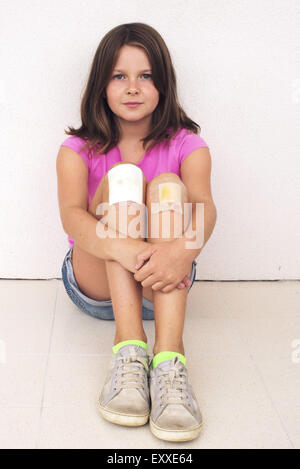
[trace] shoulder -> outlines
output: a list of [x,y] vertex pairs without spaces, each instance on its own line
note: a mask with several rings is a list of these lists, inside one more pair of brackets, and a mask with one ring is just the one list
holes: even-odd
[[203,138],[196,134],[191,133],[187,133],[183,140],[180,155],[181,160],[180,169],[180,178],[189,190],[189,196],[192,201],[205,201],[212,200],[211,185],[210,179],[211,177],[212,162],[210,152],[207,144]]
[[73,135],[75,136],[70,136],[64,140],[61,144],[61,146],[67,146],[71,148],[77,152],[81,152],[83,148],[87,143],[88,142],[84,139],[80,137]]
[[209,148],[206,142],[200,135],[196,134],[189,130],[181,127],[173,138],[176,147],[176,151],[178,158],[180,166],[185,158],[191,153],[198,148],[205,147]]
[[78,154],[83,160],[89,169],[90,163],[89,152],[87,146],[87,140],[77,136],[70,136],[64,140],[61,144],[60,147],[61,147],[65,146],[70,148]]
[[204,147],[204,146],[208,147],[207,142],[199,135],[187,129],[183,128],[181,128],[177,135],[177,139],[181,142],[181,146],[185,146],[186,148],[191,147]]

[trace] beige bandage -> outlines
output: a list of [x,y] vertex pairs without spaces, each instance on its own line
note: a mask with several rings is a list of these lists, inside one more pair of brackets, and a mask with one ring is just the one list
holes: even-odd
[[121,164],[111,168],[108,172],[109,194],[109,205],[120,202],[132,201],[142,205],[143,203],[143,173],[141,169],[137,166],[133,164]]
[[153,204],[152,213],[156,213],[161,212],[168,210],[173,210],[182,214],[182,189],[180,184],[172,182],[166,182],[158,185],[159,191],[159,204]]

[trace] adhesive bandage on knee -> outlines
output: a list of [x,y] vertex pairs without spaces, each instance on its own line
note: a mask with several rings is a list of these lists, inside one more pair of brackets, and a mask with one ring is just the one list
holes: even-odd
[[167,182],[158,184],[159,192],[159,203],[153,205],[152,209],[152,213],[156,213],[161,212],[168,210],[173,210],[182,214],[182,189],[180,184],[172,182]]
[[143,204],[143,173],[141,169],[135,165],[129,163],[127,164],[121,164],[116,166],[112,168],[108,171],[109,193],[109,205],[119,202],[131,201],[135,202],[139,204]]

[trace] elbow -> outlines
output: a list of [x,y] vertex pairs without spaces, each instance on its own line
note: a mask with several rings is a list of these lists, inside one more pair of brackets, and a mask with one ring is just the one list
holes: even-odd
[[61,219],[61,224],[64,232],[69,236],[69,232],[67,231],[69,231],[66,225],[66,222],[62,220]]
[[66,234],[70,236],[69,231],[69,225],[67,213],[66,214],[65,212],[60,214],[61,224],[63,229]]
[[210,202],[215,214],[215,218],[217,218],[217,208],[215,204],[213,199],[211,199]]
[[213,221],[213,228],[215,227],[217,219],[217,208],[213,200],[211,200],[210,203],[211,216]]
[[214,214],[215,218],[215,223],[216,225],[217,217],[217,209],[215,204],[214,203],[213,201]]

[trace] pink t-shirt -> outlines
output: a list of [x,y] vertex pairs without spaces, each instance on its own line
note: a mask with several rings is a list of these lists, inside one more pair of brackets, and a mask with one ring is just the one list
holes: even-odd
[[[162,143],[157,144],[155,147],[147,151],[142,158],[136,165],[143,170],[147,183],[156,176],[163,172],[172,172],[176,174],[181,178],[180,167],[183,161],[191,152],[200,147],[209,147],[201,137],[182,127],[171,140],[168,147]],[[81,151],[81,149],[86,143],[85,139],[75,136],[70,136],[60,145],[69,147],[78,153],[82,158],[88,168],[88,203],[89,205],[102,178],[114,164],[123,160],[118,146],[116,146],[106,154],[95,155],[91,158],[88,157],[88,149]],[[68,235],[69,248],[73,246],[74,242]]]

